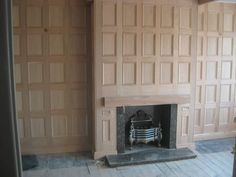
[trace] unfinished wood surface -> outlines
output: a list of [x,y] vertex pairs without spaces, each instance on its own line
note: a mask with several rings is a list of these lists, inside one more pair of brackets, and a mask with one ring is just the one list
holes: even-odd
[[57,0],[59,1],[43,0],[32,1],[26,0],[14,0],[13,5],[14,46],[15,64],[16,88],[19,132],[21,139],[22,153],[26,154],[33,153],[46,153],[80,151],[87,151],[91,149],[91,133],[90,129],[91,121],[91,107],[89,99],[90,88],[89,77],[90,66],[89,37],[89,12],[84,0],[75,0]]
[[194,135],[196,140],[221,137],[234,136],[235,134],[235,125],[233,121],[235,116],[235,102],[234,98],[235,92],[235,52],[236,40],[235,36],[236,32],[235,29],[236,25],[235,20],[236,5],[232,4],[214,3],[210,3],[208,4],[199,6],[198,11],[198,21],[200,25],[198,29],[198,40],[197,75],[196,88],[197,88],[195,100],[195,112]]
[[[186,145],[192,143],[193,128],[190,126],[193,125],[193,98],[195,94],[195,69],[197,36],[196,32],[197,28],[197,2],[193,0],[188,1],[182,0],[176,1],[172,0],[168,1],[146,0],[98,0],[93,2],[94,14],[94,87],[94,101],[95,155],[95,159],[105,154],[112,154],[116,153],[116,114],[112,113],[116,110],[116,106],[128,105],[180,103],[179,106],[178,128],[180,131],[178,134],[179,144]],[[110,133],[110,141],[107,137],[107,133]],[[190,95],[186,100],[185,95]]]
[[139,96],[121,97],[105,97],[104,100],[104,106],[107,107],[114,107],[131,106],[148,105],[152,105],[171,104],[185,104],[190,102],[190,95],[161,95],[157,96],[153,95],[151,96]]

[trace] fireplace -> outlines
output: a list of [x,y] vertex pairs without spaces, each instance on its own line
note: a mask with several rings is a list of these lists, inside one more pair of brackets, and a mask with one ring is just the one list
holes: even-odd
[[148,144],[152,143],[152,147],[153,146],[172,149],[176,148],[176,139],[177,117],[177,104],[170,104],[166,105],[161,105],[139,106],[135,106],[117,107],[117,149],[118,153],[124,153],[129,148],[132,152],[132,147],[140,143]]

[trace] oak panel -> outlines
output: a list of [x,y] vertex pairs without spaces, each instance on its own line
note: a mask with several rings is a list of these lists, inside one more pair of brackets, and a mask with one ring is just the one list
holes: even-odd
[[142,9],[143,7],[143,26],[146,27],[155,27],[156,23],[156,6],[152,4],[143,4]]
[[32,35],[28,35],[27,40],[27,52],[28,56],[42,56],[43,52],[43,40],[41,35],[39,34],[30,34]]
[[123,25],[126,26],[136,26],[137,24],[137,4],[135,3],[123,3]]
[[136,33],[124,33],[123,36],[123,55],[126,56],[136,56],[137,49],[135,48],[137,48],[136,44],[137,46],[136,39]]
[[60,115],[55,115],[51,117],[52,123],[52,136],[55,137],[63,137],[67,136],[68,131],[67,126],[67,121],[66,116]]
[[161,34],[161,56],[173,56],[173,48],[174,46],[173,47],[174,43],[173,45],[174,40],[174,36],[171,34]]
[[103,63],[103,85],[115,85],[116,83],[116,63],[108,62],[110,63]]
[[168,5],[162,5],[161,8],[161,27],[167,27],[172,28],[174,24],[174,6]]
[[142,65],[142,83],[143,85],[147,85],[154,84],[155,82],[155,63],[143,62]]
[[173,64],[168,62],[164,62],[160,64],[160,83],[163,84],[171,84],[173,81]]
[[136,84],[136,63],[133,63],[129,62],[131,63],[126,62],[128,63],[123,63],[123,84],[126,85],[132,85]]
[[112,33],[108,32],[110,33],[103,33],[103,56],[115,56],[116,54],[116,33]]
[[30,120],[31,124],[31,136],[34,138],[44,137],[45,135],[45,123],[44,119],[40,118],[34,118]]
[[103,26],[115,26],[116,24],[116,4],[112,2],[103,2],[102,5],[102,22]]
[[29,81],[29,83],[42,83],[43,81],[43,64],[40,62],[29,62],[28,65]]
[[44,95],[43,91],[39,90],[33,90],[29,91],[29,97],[30,111],[44,111]]

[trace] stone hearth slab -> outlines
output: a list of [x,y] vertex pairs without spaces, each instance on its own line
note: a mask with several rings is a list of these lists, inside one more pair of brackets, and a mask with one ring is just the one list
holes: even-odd
[[110,167],[114,167],[131,165],[144,164],[148,163],[161,162],[172,161],[188,159],[195,158],[196,156],[189,148],[171,149],[158,148],[154,149],[146,150],[143,151],[126,154],[110,155],[108,155],[106,156],[107,162]]

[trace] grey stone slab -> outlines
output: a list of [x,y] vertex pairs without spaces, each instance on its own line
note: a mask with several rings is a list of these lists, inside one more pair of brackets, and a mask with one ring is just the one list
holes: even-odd
[[107,161],[109,166],[111,167],[115,167],[129,165],[143,164],[148,163],[160,162],[171,161],[187,159],[194,158],[197,156],[189,149],[187,148],[175,149],[171,149],[157,148],[155,149],[138,152],[126,154],[110,155],[106,156]]

